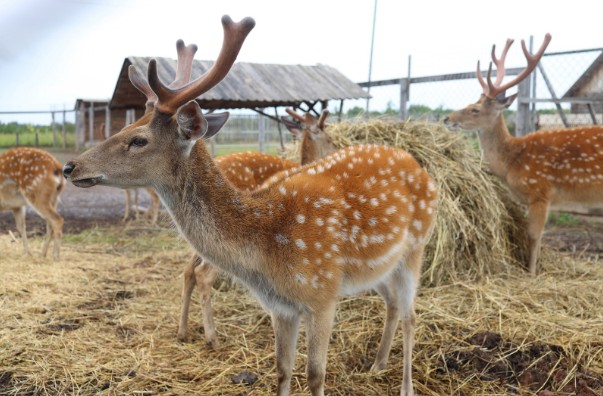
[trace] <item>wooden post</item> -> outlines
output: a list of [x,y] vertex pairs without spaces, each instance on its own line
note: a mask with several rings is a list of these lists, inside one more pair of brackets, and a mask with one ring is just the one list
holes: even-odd
[[281,126],[281,122],[279,120],[278,113],[278,109],[276,106],[274,107],[275,113],[276,125],[278,130],[281,149],[282,153],[283,152],[285,151],[284,140]]
[[66,112],[64,109],[62,113],[63,114],[62,123],[62,148],[65,149],[66,149],[66,126]]
[[55,112],[53,111],[51,112],[52,126],[52,130],[53,144],[53,148],[56,148],[57,146],[56,128],[55,123]]
[[88,107],[88,112],[89,140],[89,145],[93,147],[94,141],[94,102],[91,102],[89,108]]
[[259,148],[259,152],[262,153],[264,152],[264,138],[265,120],[263,116],[258,117],[258,136]]
[[410,99],[410,92],[411,70],[411,54],[408,57],[408,69],[407,77],[405,80],[404,78],[400,79],[400,119],[405,121],[408,117],[408,103]]
[[516,116],[515,131],[515,137],[525,136],[533,128],[530,128],[530,109],[529,94],[531,89],[530,78],[524,80],[518,84],[518,108]]
[[110,110],[108,104],[105,108],[105,129],[104,133],[105,135],[105,139],[107,139],[110,137],[111,131],[111,115]]
[[400,81],[400,119],[405,121],[408,117],[408,112],[409,90],[410,85],[409,82],[410,80],[407,78],[401,78]]

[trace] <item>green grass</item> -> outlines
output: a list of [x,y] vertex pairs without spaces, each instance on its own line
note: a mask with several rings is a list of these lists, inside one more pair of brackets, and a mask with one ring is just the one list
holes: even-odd
[[[36,146],[35,132],[19,133],[19,146]],[[53,147],[53,137],[52,132],[42,132],[38,134],[38,147]],[[17,146],[16,134],[0,134],[0,147],[4,147],[8,148]],[[66,147],[75,147],[75,135],[72,133],[66,133]],[[60,130],[56,132],[57,146],[62,148],[63,142],[63,136]]]
[[560,226],[571,226],[576,225],[580,223],[580,219],[577,217],[569,213],[549,213],[548,223],[550,224]]
[[94,228],[86,230],[78,234],[65,234],[63,240],[67,244],[72,244],[84,246],[94,246],[108,253],[120,256],[144,253],[162,252],[162,251],[178,249],[186,249],[188,245],[183,239],[179,237],[175,229],[151,228],[135,223],[128,223],[122,227],[100,228]]

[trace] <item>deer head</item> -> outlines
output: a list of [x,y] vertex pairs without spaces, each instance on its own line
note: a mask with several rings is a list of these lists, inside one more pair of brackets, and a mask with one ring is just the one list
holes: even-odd
[[[480,62],[477,63],[477,78],[483,90],[479,100],[463,109],[450,114],[444,121],[448,125],[465,129],[481,129],[488,128],[496,124],[501,116],[502,112],[510,106],[518,95],[516,94],[506,97],[506,90],[517,85],[527,77],[534,70],[545,51],[551,39],[551,35],[547,33],[543,43],[538,51],[533,55],[529,53],[524,40],[521,41],[523,51],[528,63],[525,69],[520,72],[515,78],[505,84],[502,83],[505,75],[505,69],[504,62],[509,49],[514,40],[508,39],[500,57],[501,58],[497,58],[495,45],[493,45],[491,54],[492,58],[487,73],[487,82],[484,81],[480,67]],[[495,82],[491,80],[492,62],[497,66],[497,74]]]
[[292,120],[286,117],[281,117],[282,121],[287,128],[295,137],[301,141],[301,163],[306,164],[329,154],[336,149],[330,136],[324,132],[324,128],[326,119],[330,113],[324,109],[318,119],[308,112],[303,116],[298,114],[292,109],[286,109],[287,113],[294,119]]
[[153,186],[153,180],[171,177],[174,173],[173,167],[181,156],[187,156],[198,139],[207,139],[219,131],[228,118],[228,112],[204,115],[194,99],[220,82],[226,75],[232,66],[247,35],[255,25],[253,18],[246,18],[235,24],[229,16],[225,16],[221,19],[224,30],[224,38],[222,48],[214,65],[203,75],[188,84],[184,84],[190,75],[190,63],[196,47],[190,47],[185,51],[179,51],[179,65],[176,79],[171,86],[164,85],[158,77],[156,60],[150,60],[148,66],[148,85],[132,65],[129,70],[133,84],[139,88],[144,87],[143,91],[147,97],[150,110],[136,122],[74,160],[67,163],[64,168],[64,175],[78,187],[90,187],[97,184],[110,185],[124,188]]

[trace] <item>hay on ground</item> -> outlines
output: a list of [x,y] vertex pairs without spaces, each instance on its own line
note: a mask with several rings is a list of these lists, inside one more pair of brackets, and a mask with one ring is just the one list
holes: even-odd
[[[197,294],[193,295],[190,342],[182,343],[176,339],[182,269],[190,254],[187,244],[169,230],[139,228],[134,223],[125,228],[99,229],[64,238],[62,261],[57,263],[37,257],[21,257],[20,245],[5,235],[0,235],[0,274],[0,395],[274,395],[277,381],[275,366],[274,339],[269,316],[243,288],[219,281],[213,295],[220,349],[212,350],[204,342]],[[600,307],[603,290],[603,266],[595,260],[579,260],[545,252],[543,275],[504,274],[479,282],[459,282],[421,289],[417,301],[417,324],[413,366],[415,392],[421,395],[603,395],[603,318]],[[383,300],[376,295],[345,298],[340,303],[328,355],[326,394],[346,396],[399,394],[403,364],[401,334],[395,338],[388,369],[375,373],[367,371],[375,357],[385,315]],[[304,368],[306,361],[305,331],[302,325],[291,386],[292,395],[309,394]],[[33,251],[41,246],[42,237],[31,240]]]

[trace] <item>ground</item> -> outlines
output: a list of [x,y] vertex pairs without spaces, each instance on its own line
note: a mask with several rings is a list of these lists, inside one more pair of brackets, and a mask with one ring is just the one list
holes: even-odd
[[[14,220],[8,211],[0,213],[0,274],[0,395],[101,394],[105,395],[156,394],[253,395],[274,394],[276,380],[273,337],[269,317],[247,293],[223,279],[216,284],[213,297],[221,346],[217,351],[205,345],[201,328],[198,297],[194,295],[189,342],[181,343],[176,337],[182,267],[191,255],[186,243],[177,237],[165,214],[159,227],[150,227],[143,221],[123,222],[125,195],[122,190],[106,187],[79,189],[68,183],[58,208],[65,219],[62,259],[58,264],[38,257],[40,238],[34,238],[31,257],[22,257],[19,244],[6,235],[6,230],[15,230]],[[544,235],[543,273],[534,279],[518,269],[509,275],[494,275],[479,282],[458,281],[452,284],[420,289],[417,301],[417,330],[413,366],[414,384],[418,395],[510,394],[547,396],[560,395],[594,396],[603,394],[602,319],[599,308],[602,294],[600,256],[603,252],[603,223],[594,218],[563,214],[552,216]],[[373,294],[341,300],[329,353],[327,394],[337,395],[399,394],[402,348],[398,332],[389,369],[378,373],[369,372],[379,341],[384,315],[383,301]],[[304,371],[306,349],[302,328],[292,384],[293,394],[308,394]],[[44,233],[44,222],[30,211],[27,224],[31,237]],[[142,191],[140,206],[147,207],[150,201]]]

